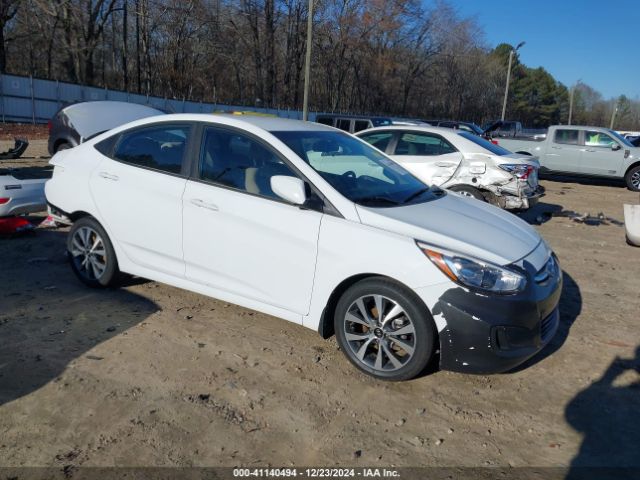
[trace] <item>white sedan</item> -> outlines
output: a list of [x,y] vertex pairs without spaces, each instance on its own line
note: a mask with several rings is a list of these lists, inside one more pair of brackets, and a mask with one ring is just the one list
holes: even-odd
[[54,174],[45,190],[52,211],[73,221],[66,245],[72,269],[83,282],[96,288],[115,284],[120,271],[184,288],[299,323],[327,337],[335,333],[343,352],[357,368],[380,379],[396,380],[414,378],[438,353],[441,368],[467,372],[495,372],[512,368],[536,353],[552,338],[557,328],[561,275],[554,255],[533,227],[500,209],[428,186],[367,143],[341,131],[319,124],[272,118],[182,114],[148,118],[119,127],[53,157]]
[[478,136],[465,131],[447,128],[423,126],[390,126],[364,130],[356,135],[387,154],[427,184],[442,187],[508,209],[526,209],[536,203],[540,193],[538,179],[539,161],[534,157],[513,153]]

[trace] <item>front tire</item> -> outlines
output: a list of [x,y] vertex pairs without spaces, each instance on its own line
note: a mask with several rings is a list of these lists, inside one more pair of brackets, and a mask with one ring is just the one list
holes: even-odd
[[414,292],[386,278],[376,277],[360,281],[349,288],[341,297],[336,308],[334,324],[337,340],[342,350],[352,364],[365,373],[382,380],[397,381],[411,379],[423,371],[431,359],[435,350],[437,332],[432,318],[427,309]]
[[487,200],[481,191],[471,186],[465,185],[452,186],[449,190],[456,192],[464,196],[474,198],[481,201],[486,202]]
[[68,235],[67,242],[67,254],[73,271],[82,282],[93,288],[100,288],[112,286],[116,283],[119,273],[116,255],[111,242],[106,232],[100,224],[92,217],[83,217],[74,223]]
[[628,190],[639,192],[640,190],[640,164],[628,170],[625,176],[625,180]]

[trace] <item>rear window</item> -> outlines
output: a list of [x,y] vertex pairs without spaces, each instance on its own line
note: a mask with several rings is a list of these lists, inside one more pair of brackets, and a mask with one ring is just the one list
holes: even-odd
[[579,141],[579,131],[572,129],[557,129],[554,138],[555,143],[563,144],[578,145]]
[[513,153],[504,148],[490,142],[476,135],[463,131],[459,131],[458,135],[472,142],[486,150],[487,150],[496,155],[503,156]]
[[118,140],[113,153],[113,158],[122,162],[134,165],[176,174],[181,172],[184,154],[190,129],[188,125],[163,125],[159,126],[138,129],[123,133]]

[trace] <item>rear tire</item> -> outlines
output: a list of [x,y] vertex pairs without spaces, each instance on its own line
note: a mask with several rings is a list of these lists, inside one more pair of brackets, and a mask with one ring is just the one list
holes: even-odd
[[67,142],[63,142],[61,143],[55,147],[55,149],[54,153],[61,152],[59,151],[66,150],[72,148],[72,145]]
[[485,197],[481,191],[474,187],[466,185],[459,185],[449,188],[449,190],[456,192],[464,196],[471,197],[481,201],[486,202],[487,201]]
[[73,271],[82,282],[93,288],[100,288],[112,286],[116,283],[119,277],[119,272],[117,260],[112,244],[106,232],[100,224],[92,217],[83,217],[74,223],[68,235],[67,242],[67,255]]
[[628,170],[625,176],[625,182],[629,190],[633,191],[640,192],[640,164]]
[[420,374],[432,359],[436,344],[437,332],[434,322],[426,307],[413,291],[391,280],[381,277],[374,277],[360,281],[349,288],[338,301],[334,318],[334,325],[338,343],[350,362],[360,370],[378,379],[392,381],[408,380]]

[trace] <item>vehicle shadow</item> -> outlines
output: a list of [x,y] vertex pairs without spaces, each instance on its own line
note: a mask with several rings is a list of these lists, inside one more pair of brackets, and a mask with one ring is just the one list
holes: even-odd
[[563,285],[559,305],[560,317],[558,329],[555,335],[549,343],[538,353],[517,367],[506,372],[507,374],[519,372],[536,364],[555,353],[563,346],[569,335],[570,329],[582,310],[582,298],[579,286],[577,284],[569,274],[563,271]]
[[0,405],[16,400],[37,390],[52,381],[57,381],[70,363],[83,356],[91,361],[107,360],[95,355],[86,355],[90,350],[142,322],[159,309],[155,303],[139,295],[123,289],[90,289],[75,278],[64,256],[66,232],[38,230],[33,234],[17,238],[0,240],[0,255],[4,265],[0,272],[0,283],[3,287],[0,297]]
[[640,345],[635,352],[635,358],[627,359],[616,357],[601,377],[575,396],[565,408],[565,418],[574,429],[583,434],[583,440],[578,453],[573,459],[566,480],[572,480],[592,478],[603,479],[616,479],[637,478],[640,473],[640,417],[638,413],[640,406]]

